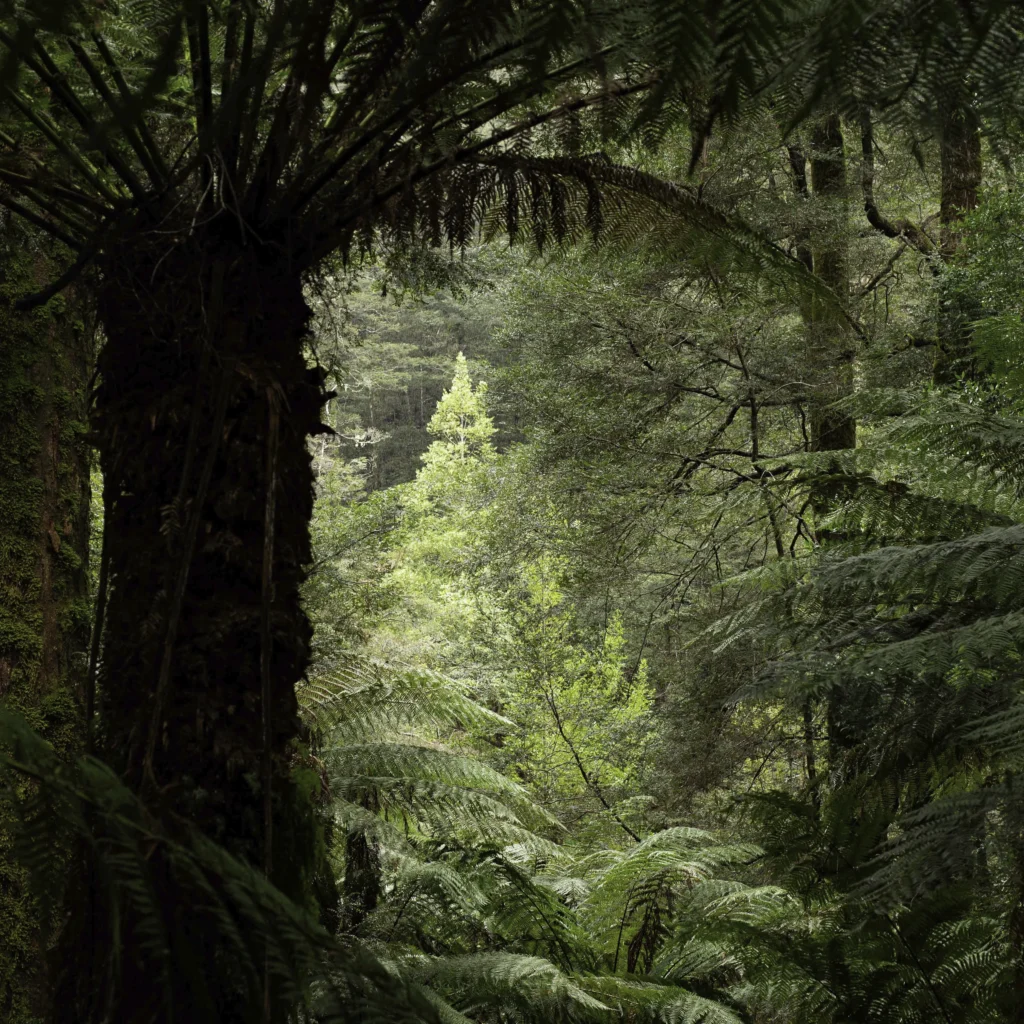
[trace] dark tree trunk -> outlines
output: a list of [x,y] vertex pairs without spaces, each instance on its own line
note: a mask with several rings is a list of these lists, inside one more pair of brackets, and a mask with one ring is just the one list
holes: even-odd
[[346,839],[345,856],[346,865],[343,889],[343,907],[342,924],[347,931],[357,932],[362,924],[378,905],[381,894],[381,863],[376,845],[365,833],[354,833]]
[[[98,683],[97,749],[169,827],[186,820],[235,855],[261,867],[273,863],[272,881],[303,904],[313,888],[315,832],[312,803],[296,785],[300,730],[294,687],[308,666],[311,629],[298,594],[309,561],[314,475],[307,439],[321,427],[322,375],[304,362],[309,316],[300,274],[281,257],[284,246],[240,240],[223,219],[177,233],[165,222],[152,231],[142,224],[102,261],[98,311],[107,337],[100,358],[93,422],[104,477],[105,531],[109,581]],[[154,965],[128,907],[119,939],[90,894],[90,874],[83,870],[84,883],[61,946],[67,955],[58,997],[77,1020],[116,1018],[129,1024],[160,1018],[166,1010],[164,990],[153,982]],[[187,939],[188,951],[221,1023],[238,1020],[243,1012],[238,971],[225,970],[215,934],[202,932]],[[112,1007],[97,1004],[97,979],[105,977],[114,945],[121,947]],[[176,1015],[188,1018],[193,990],[184,984]],[[270,588],[264,574],[265,536],[273,537],[270,562]],[[275,479],[272,528],[267,530],[269,479]],[[272,857],[264,822],[275,820]],[[182,908],[169,905],[164,911],[180,923]],[[284,1009],[272,1002],[271,1020],[283,1020]],[[155,862],[151,870],[157,883],[166,869]]]
[[[238,244],[218,220],[168,251],[156,240],[106,264],[99,311],[108,339],[100,358],[95,424],[107,492],[110,584],[100,682],[100,723],[104,754],[142,793],[166,792],[172,810],[194,821],[212,838],[257,864],[263,861],[260,769],[263,744],[261,697],[261,617],[268,424],[272,405],[279,409],[271,605],[270,750],[278,799],[289,800],[289,762],[299,730],[294,686],[307,669],[311,628],[299,601],[299,588],[311,558],[309,531],[315,479],[306,440],[320,429],[323,377],[304,363],[309,316],[300,275],[283,262],[276,247]],[[281,865],[282,883],[295,879],[294,865]]]
[[[341,896],[341,927],[349,933],[358,933],[364,921],[378,906],[382,892],[382,871],[378,845],[366,831],[351,831],[345,840],[345,872]],[[376,813],[379,809],[379,800],[375,791],[370,790],[360,799],[360,804],[367,812]]]
[[941,144],[941,190],[940,213],[942,251],[944,256],[953,256],[959,247],[960,239],[959,223],[964,214],[976,209],[982,174],[980,123],[976,112],[968,106],[958,106],[947,111],[943,118]]
[[[88,262],[97,284],[97,313],[104,332],[91,425],[104,478],[104,578],[109,580],[96,679],[95,749],[145,801],[162,835],[189,821],[236,855],[260,866],[272,862],[278,888],[309,905],[317,834],[312,799],[295,783],[301,740],[294,687],[308,666],[311,629],[298,595],[310,556],[313,473],[306,440],[319,429],[324,379],[304,362],[310,314],[289,237],[256,236],[232,214],[209,215],[222,205],[179,190],[162,212],[155,198],[128,224],[126,207],[110,246]],[[0,459],[0,698],[17,705],[57,746],[76,746],[82,731],[77,696],[66,686],[72,653],[88,655],[89,606],[84,594],[88,473],[82,423],[85,367],[66,373],[64,353],[51,333],[60,299],[20,320],[0,301]],[[162,922],[150,920],[144,933],[125,885],[117,918],[99,903],[95,852],[83,843],[71,865],[51,1006],[55,1019],[140,1023],[166,1019],[236,1021],[242,1012],[229,998],[246,980],[185,906],[163,908],[197,940],[172,951],[186,995],[193,974],[209,976],[217,1012],[189,1015],[191,1005],[168,1006],[151,950]],[[0,1022],[8,1021],[12,989],[44,959],[12,909],[22,880],[8,870],[9,829],[0,817]],[[13,253],[2,253],[0,297],[37,290],[56,276],[52,266],[15,283]],[[169,876],[165,846],[142,845],[155,887]],[[266,850],[266,802],[273,793],[274,853]]]
[[[954,106],[943,114],[941,148],[941,200],[940,204],[941,252],[945,262],[956,259],[962,248],[960,225],[963,215],[976,208],[982,173],[980,126],[976,112],[970,106]],[[940,293],[938,340],[933,378],[937,384],[951,384],[961,375],[972,376],[977,372],[972,356],[971,324],[981,314],[974,298],[945,286]]]
[[[844,314],[849,292],[848,266],[849,199],[844,141],[840,116],[831,114],[815,127],[812,137],[811,178],[814,198],[819,207],[812,230],[813,271],[835,296],[835,301],[814,298],[809,332],[811,345],[811,379],[814,389],[810,406],[810,440],[812,452],[852,451],[856,444],[856,420],[846,412],[835,409],[833,404],[853,394],[855,353],[852,335]],[[820,467],[809,496],[818,521],[850,496],[851,480],[846,466],[837,458]],[[836,765],[847,742],[843,732],[843,696],[838,689],[833,692],[825,708],[831,765]],[[824,544],[843,539],[839,532],[816,525],[818,540]]]
[[[811,176],[814,195],[822,206],[812,241],[814,272],[844,307],[848,299],[848,193],[844,142],[839,115],[831,115],[815,127],[812,140]],[[841,309],[823,300],[814,304],[811,335],[816,391],[811,408],[811,442],[814,451],[834,451],[852,449],[856,443],[856,423],[852,416],[831,409],[833,403],[853,393],[854,349],[849,328]]]
[[[39,239],[11,230],[0,243],[0,497],[0,703],[21,713],[63,756],[77,753],[81,736],[81,688],[89,628],[87,562],[89,530],[89,451],[85,440],[86,386],[91,358],[91,336],[74,295],[65,296],[30,314],[14,313],[10,301],[38,288],[54,274],[57,262]],[[18,1024],[41,1019],[49,1009],[49,985],[44,973],[39,909],[27,890],[25,874],[11,858],[10,831],[0,814],[0,1023]],[[69,850],[56,850],[53,856],[67,858]]]

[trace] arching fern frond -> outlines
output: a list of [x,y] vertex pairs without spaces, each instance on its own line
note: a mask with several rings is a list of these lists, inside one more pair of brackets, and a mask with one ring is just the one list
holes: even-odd
[[355,795],[372,788],[400,806],[404,799],[412,809],[428,814],[440,811],[440,803],[449,804],[448,810],[474,814],[486,814],[538,823],[554,824],[554,819],[540,809],[518,784],[476,759],[419,744],[381,742],[373,744],[348,744],[325,752],[324,756],[333,789],[339,794]]
[[681,987],[646,979],[607,975],[583,976],[578,981],[589,993],[615,1009],[622,1019],[671,1024],[741,1024],[743,1017],[735,1010],[719,1002],[700,996]]
[[411,959],[402,963],[402,975],[437,989],[452,1004],[466,1014],[486,1013],[499,1008],[508,1008],[526,1021],[571,1021],[607,1019],[609,1008],[550,962],[541,958],[519,954],[494,952],[468,955],[437,960]]
[[440,673],[421,666],[396,665],[353,654],[346,655],[344,665],[298,686],[296,690],[301,712],[311,726],[325,735],[330,734],[332,744],[386,737],[403,731],[428,730],[442,734],[458,731],[493,731],[509,725],[507,720],[468,697],[463,686]]

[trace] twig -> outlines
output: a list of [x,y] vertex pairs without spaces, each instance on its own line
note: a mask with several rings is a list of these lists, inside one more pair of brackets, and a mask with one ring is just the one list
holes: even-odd
[[553,694],[549,689],[545,696],[555,722],[557,730],[568,748],[585,783],[594,793],[600,802],[625,832],[637,843],[641,842],[641,837],[625,823],[607,800],[598,784],[587,771],[573,743],[566,734]]

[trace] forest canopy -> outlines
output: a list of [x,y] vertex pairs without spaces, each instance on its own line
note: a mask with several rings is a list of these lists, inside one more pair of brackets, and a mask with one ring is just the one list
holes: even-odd
[[0,1024],[391,1024],[1024,1022],[1024,392],[1023,9],[1009,0],[485,0],[8,0],[0,15]]

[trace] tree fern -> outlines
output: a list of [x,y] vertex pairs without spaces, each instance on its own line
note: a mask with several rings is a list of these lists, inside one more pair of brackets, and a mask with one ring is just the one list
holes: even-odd
[[754,847],[721,845],[708,833],[686,828],[665,830],[625,850],[605,849],[585,857],[534,832],[538,828],[558,837],[552,820],[529,801],[519,786],[471,757],[444,749],[430,736],[459,736],[453,727],[473,722],[489,730],[502,720],[475,705],[461,688],[441,675],[352,658],[348,669],[331,680],[312,681],[300,700],[317,732],[336,816],[343,826],[374,844],[381,896],[358,926],[359,933],[408,983],[421,986],[443,1019],[516,1020],[520,1021],[637,1019],[732,1024],[737,1015],[713,999],[652,973],[656,956],[692,889],[756,856]]
[[711,835],[696,829],[677,827],[655,833],[637,845],[622,852],[608,852],[608,865],[598,872],[591,891],[581,910],[585,920],[599,940],[601,947],[613,970],[625,967],[633,974],[643,962],[648,971],[652,968],[675,903],[695,884],[754,856],[756,849],[739,845],[719,846]]

